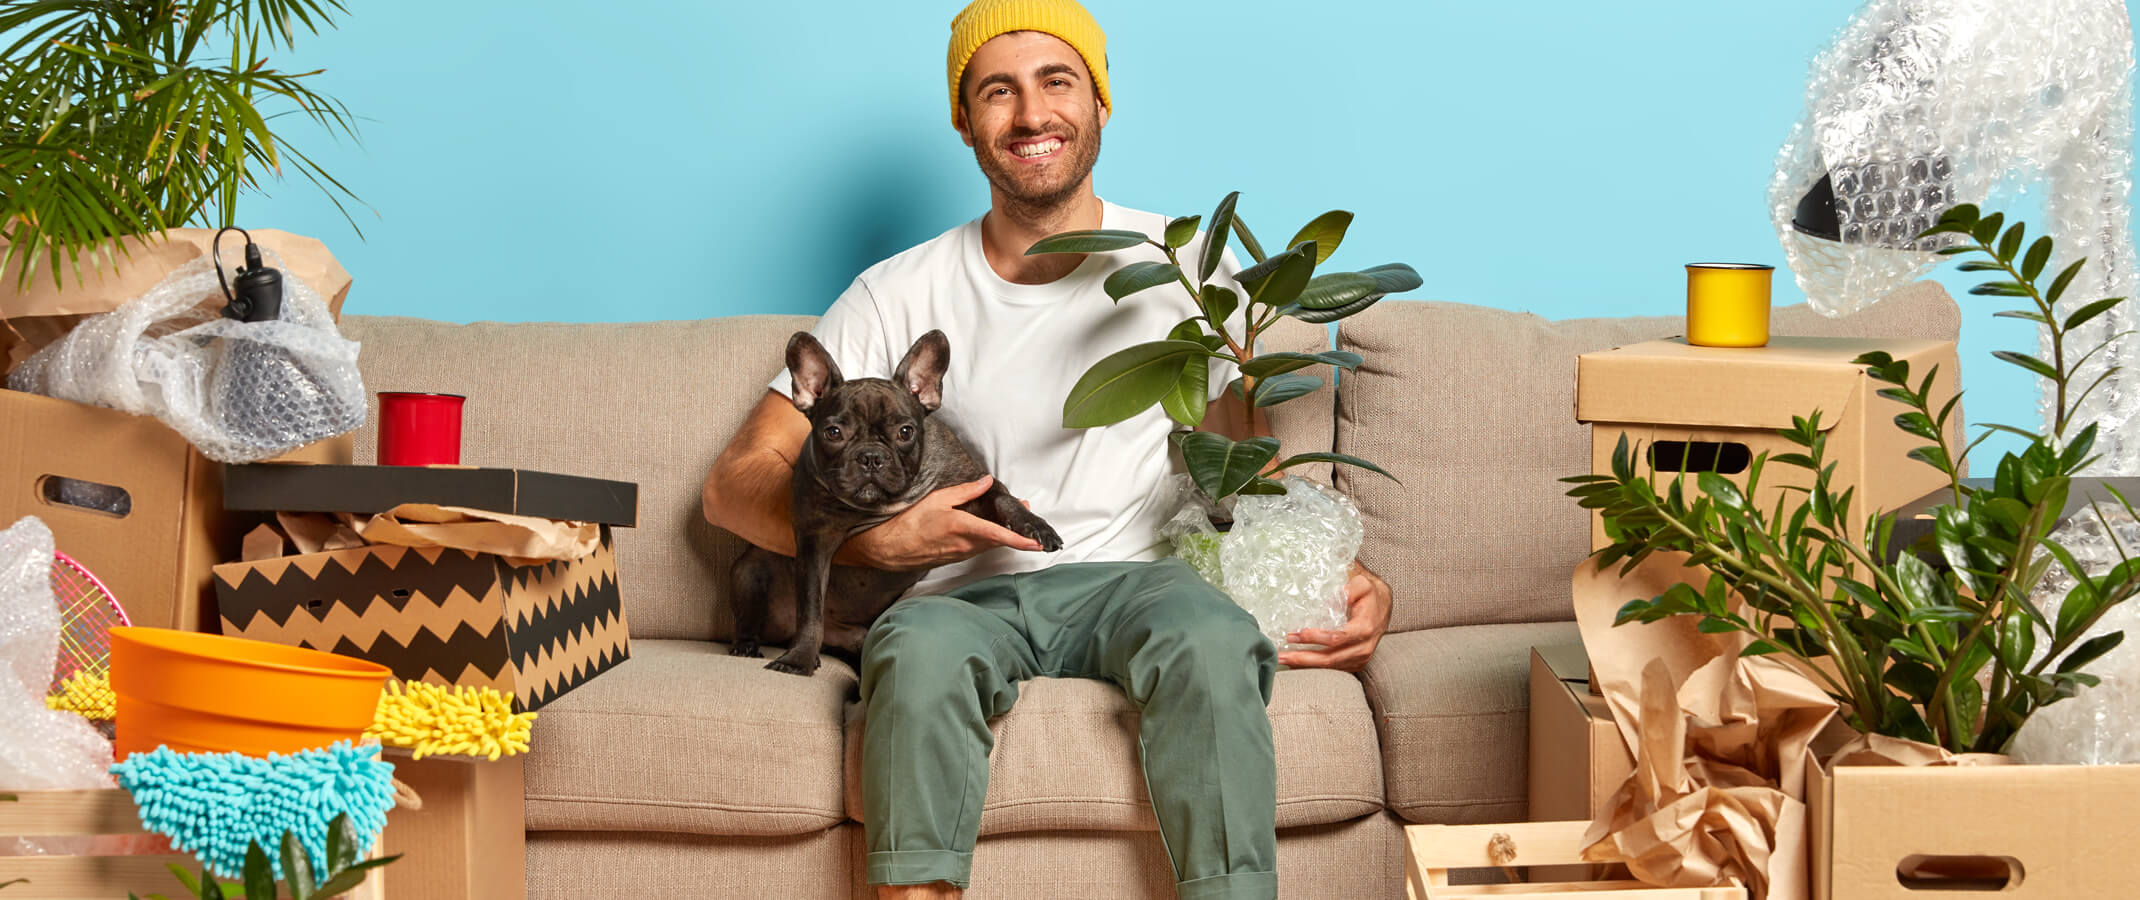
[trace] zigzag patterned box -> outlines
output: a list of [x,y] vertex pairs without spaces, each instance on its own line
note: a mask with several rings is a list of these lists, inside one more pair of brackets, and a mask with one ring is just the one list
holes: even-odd
[[578,559],[518,567],[492,555],[452,549],[375,546],[220,565],[212,569],[224,634],[310,648],[372,660],[391,668],[397,678],[449,685],[489,686],[515,696],[518,709],[532,712],[629,657],[629,640],[619,592],[610,525],[602,525],[598,550]]

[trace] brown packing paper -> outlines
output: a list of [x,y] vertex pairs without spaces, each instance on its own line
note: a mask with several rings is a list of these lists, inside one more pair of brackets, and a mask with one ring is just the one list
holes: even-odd
[[1612,619],[1627,600],[1654,597],[1678,582],[1701,588],[1707,571],[1684,567],[1684,556],[1657,554],[1625,576],[1584,563],[1573,579],[1578,623],[1601,689],[1624,741],[1634,753],[1635,769],[1586,836],[1586,859],[1626,863],[1637,879],[1676,888],[1713,885],[1732,877],[1746,884],[1754,897],[1799,900],[1808,897],[1804,767],[1813,741],[1833,717],[1837,705],[1807,677],[1782,662],[1766,657],[1739,658],[1744,636],[1700,634],[1692,617],[1615,627]]
[[[37,350],[63,336],[86,316],[106,312],[142,295],[172,271],[194,259],[208,256],[216,229],[188,228],[165,231],[168,240],[140,237],[125,239],[123,247],[107,245],[82,257],[80,279],[63,256],[61,284],[56,286],[48,270],[49,258],[40,257],[34,279],[19,290],[14,287],[22,262],[14,259],[0,275],[0,339],[0,374],[10,370]],[[271,264],[304,281],[320,294],[337,319],[352,282],[349,274],[319,240],[272,229],[251,230],[254,241],[280,258]],[[226,235],[223,259],[227,267],[242,261],[243,237]],[[202,302],[220,307],[223,297],[206,297]]]
[[366,543],[399,545],[415,548],[442,547],[486,553],[506,558],[515,565],[528,565],[543,561],[575,559],[593,554],[600,541],[600,529],[595,523],[560,521],[533,517],[408,502],[373,517],[356,528]]

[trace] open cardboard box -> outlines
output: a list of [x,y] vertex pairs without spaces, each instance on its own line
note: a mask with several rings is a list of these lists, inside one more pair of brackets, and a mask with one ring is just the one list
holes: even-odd
[[[554,493],[566,499],[545,507],[543,515],[601,524],[599,545],[585,556],[521,566],[489,553],[441,547],[370,546],[220,564],[211,570],[225,634],[360,657],[388,666],[399,680],[495,688],[514,697],[516,710],[533,711],[629,657],[629,636],[619,585],[611,527],[636,525],[636,485],[544,473],[518,473],[539,478],[508,480],[580,485]],[[353,466],[233,466],[228,506],[258,510],[324,510],[352,504],[354,512],[378,512],[401,502],[465,501],[476,487],[497,482],[491,474],[510,470]],[[467,489],[431,495],[420,487],[440,478]],[[248,488],[250,477],[272,470],[276,490]],[[499,496],[495,512],[530,513],[510,496]]]
[[[153,418],[31,394],[0,389],[0,527],[34,514],[52,529],[58,549],[76,559],[106,585],[135,625],[213,632],[217,628],[210,567],[239,555],[243,532],[261,517],[228,513],[222,501],[224,465],[205,458],[179,434]],[[115,488],[127,497],[123,514],[68,503],[61,486],[65,478]],[[346,435],[295,450],[284,459],[323,462],[347,462],[352,456],[352,440]]]
[[1928,767],[1824,765],[1819,753],[1808,758],[1807,777],[1814,900],[1959,900],[1992,892],[2022,900],[2073,900],[2138,896],[2129,855],[2140,842],[2140,766],[1969,765]]
[[[1594,820],[1633,770],[1632,756],[1618,732],[1604,697],[1591,693],[1587,680],[1588,661],[1579,644],[1551,647],[1533,647],[1531,655],[1528,748],[1528,818],[1534,822]],[[1563,881],[1625,877],[1623,872],[1591,871],[1608,867],[1573,866],[1537,873],[1540,880]]]
[[429,757],[416,761],[399,751],[389,751],[397,779],[410,787],[421,799],[421,809],[398,806],[389,812],[382,854],[403,854],[401,859],[383,869],[386,896],[395,900],[519,900],[525,896],[525,831],[522,757],[513,756],[494,761],[461,757]]
[[[1716,471],[1743,488],[1754,457],[1802,451],[1775,432],[1793,426],[1793,417],[1820,411],[1828,460],[1836,464],[1833,487],[1838,491],[1855,487],[1854,519],[1877,509],[1896,509],[1946,484],[1937,469],[1906,457],[1909,450],[1925,442],[1894,427],[1893,419],[1907,407],[1877,393],[1883,386],[1850,361],[1877,349],[1909,362],[1913,387],[1934,364],[1939,368],[1930,390],[1935,411],[1956,392],[1956,345],[1942,341],[1778,336],[1763,348],[1695,347],[1678,338],[1645,342],[1578,356],[1576,418],[1593,426],[1593,472],[1610,474],[1613,455],[1623,436],[1629,441],[1637,474]],[[1779,499],[1787,498],[1786,510],[1801,502],[1804,493],[1784,491],[1785,486],[1810,487],[1810,472],[1790,466],[1767,465],[1752,502],[1765,512],[1773,512]],[[1605,543],[1601,516],[1593,512],[1594,547]],[[1959,412],[1949,422],[1949,440],[1959,446],[1961,424]]]

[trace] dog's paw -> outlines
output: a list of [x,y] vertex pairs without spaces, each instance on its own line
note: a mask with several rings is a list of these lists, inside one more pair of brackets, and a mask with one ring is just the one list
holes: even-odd
[[727,653],[731,656],[754,658],[761,658],[759,642],[753,640],[747,641],[739,640],[729,646]]
[[1025,511],[1025,515],[1016,516],[1009,526],[1014,532],[1034,540],[1040,544],[1043,551],[1053,552],[1062,548],[1062,542],[1056,531],[1043,518]]
[[765,668],[773,671],[810,677],[820,666],[820,657],[815,654],[800,655],[791,651],[767,664]]

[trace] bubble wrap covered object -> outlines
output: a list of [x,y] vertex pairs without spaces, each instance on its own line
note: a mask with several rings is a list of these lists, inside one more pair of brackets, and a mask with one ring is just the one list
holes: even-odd
[[[2023,762],[2038,764],[2122,765],[2140,763],[2140,600],[2125,602],[2108,610],[2082,640],[2123,630],[2126,640],[2083,670],[2100,678],[2098,686],[2081,689],[2077,696],[2045,706],[2031,716],[2014,738],[2013,754]],[[2105,503],[2103,518],[2091,510],[2076,514],[2052,536],[2094,577],[2101,577],[2120,561],[2119,546],[2129,555],[2140,554],[2140,525],[2120,507]],[[2031,599],[2048,613],[2057,609],[2076,582],[2062,565],[2052,565]]]
[[[2129,195],[2133,162],[2132,31],[2123,0],[1868,0],[1812,65],[1804,114],[1781,149],[1767,199],[1790,267],[1812,305],[1831,316],[1860,310],[1932,270],[1942,259],[1931,252],[1951,239],[1915,240],[1945,209],[1959,203],[1985,204],[1997,189],[2044,187],[2047,221],[2032,223],[2058,241],[2054,270],[2086,256],[2089,264],[2059,304],[2065,314],[2104,297],[2132,295],[2135,278]],[[2140,472],[2140,435],[2126,434],[2140,391],[2140,341],[2125,338],[2082,371],[2075,383],[2089,384],[2110,365],[2121,365],[2080,411],[2079,420],[2103,423],[2098,473]],[[2071,344],[2084,350],[2140,321],[2129,304],[2082,326]]]
[[[55,666],[62,618],[49,586],[55,543],[49,528],[36,517],[25,517],[0,533],[0,792],[107,788],[113,784],[106,772],[113,759],[113,748],[88,721],[73,713],[48,708],[45,699]],[[30,839],[0,836],[0,855],[79,852],[79,839]]]
[[1305,628],[1334,629],[1343,626],[1348,615],[1345,588],[1365,531],[1354,503],[1333,490],[1290,475],[1280,482],[1288,489],[1284,495],[1244,495],[1232,498],[1233,523],[1229,532],[1218,532],[1209,524],[1208,505],[1195,496],[1161,532],[1174,543],[1176,554],[1191,563],[1206,579],[1227,592],[1237,604],[1255,616],[1264,634],[1281,647],[1291,647],[1285,635]]
[[111,311],[86,319],[64,337],[26,360],[9,378],[10,388],[159,418],[214,460],[229,463],[258,461],[362,426],[366,414],[365,395],[357,365],[358,345],[341,337],[323,299],[300,278],[284,277],[281,320],[247,323],[222,317],[219,306],[202,302],[222,295],[214,263],[202,257],[177,268],[145,294]]

